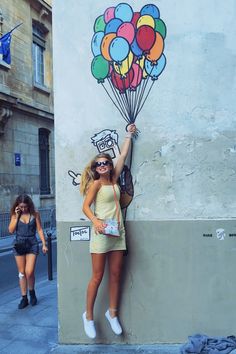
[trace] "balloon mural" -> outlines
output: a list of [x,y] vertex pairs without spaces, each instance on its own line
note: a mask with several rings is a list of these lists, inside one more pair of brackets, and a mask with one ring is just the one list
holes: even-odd
[[164,49],[164,42],[166,35],[166,25],[160,17],[160,12],[156,5],[150,4],[143,6],[140,12],[134,12],[131,6],[126,3],[121,3],[114,7],[110,7],[105,10],[104,14],[100,15],[95,21],[94,26],[94,34],[92,38],[91,45],[92,52],[94,56],[91,66],[91,70],[92,74],[103,87],[114,104],[128,124],[135,122],[149,94],[151,89],[163,71],[166,65],[166,58],[163,53]]

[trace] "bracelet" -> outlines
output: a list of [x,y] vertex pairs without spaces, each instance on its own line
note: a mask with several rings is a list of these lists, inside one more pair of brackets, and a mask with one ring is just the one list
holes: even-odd
[[95,215],[89,220],[92,222],[93,222],[93,220],[97,217]]
[[126,136],[124,137],[127,138],[132,138],[132,133],[131,132],[127,132]]

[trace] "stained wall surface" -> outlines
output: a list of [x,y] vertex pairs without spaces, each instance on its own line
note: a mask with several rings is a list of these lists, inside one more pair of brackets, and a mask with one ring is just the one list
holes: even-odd
[[[125,331],[124,337],[118,339],[112,335],[104,322],[103,313],[107,306],[106,278],[101,289],[96,310],[96,318],[99,328],[98,342],[152,343],[159,342],[182,342],[192,333],[203,332],[213,335],[226,335],[232,333],[235,325],[231,319],[235,302],[231,295],[235,292],[233,269],[236,230],[235,219],[235,200],[233,193],[236,180],[235,165],[236,147],[235,94],[235,61],[236,49],[234,45],[236,5],[233,0],[223,3],[219,1],[168,0],[152,2],[159,7],[161,15],[167,26],[167,36],[165,42],[166,68],[153,87],[136,123],[141,133],[134,143],[132,166],[134,186],[134,198],[127,212],[129,254],[125,260],[121,307],[121,318]],[[119,136],[119,144],[123,140],[126,124],[104,91],[91,74],[91,41],[95,19],[109,7],[119,3],[70,0],[54,2],[54,58],[56,133],[56,174],[58,237],[59,321],[60,341],[67,343],[89,343],[83,333],[81,315],[84,309],[86,286],[90,276],[91,268],[87,241],[71,241],[70,227],[90,225],[81,211],[82,199],[76,184],[85,165],[97,152],[90,139],[93,135],[105,129],[115,130]],[[127,1],[138,12],[146,1]],[[68,171],[73,171],[73,177]]]

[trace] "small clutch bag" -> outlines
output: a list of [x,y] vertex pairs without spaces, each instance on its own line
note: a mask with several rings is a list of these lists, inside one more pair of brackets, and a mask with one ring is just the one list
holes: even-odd
[[112,236],[119,237],[120,235],[119,228],[119,224],[117,220],[113,219],[106,219],[104,222],[105,225],[103,234],[108,236]]

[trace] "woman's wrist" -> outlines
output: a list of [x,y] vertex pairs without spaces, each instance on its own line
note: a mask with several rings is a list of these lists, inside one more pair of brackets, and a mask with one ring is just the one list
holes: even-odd
[[131,132],[127,132],[125,138],[127,138],[131,139],[132,137],[132,133]]
[[98,218],[94,215],[90,220],[92,222],[94,222],[95,218],[96,219]]

